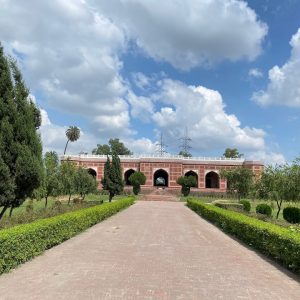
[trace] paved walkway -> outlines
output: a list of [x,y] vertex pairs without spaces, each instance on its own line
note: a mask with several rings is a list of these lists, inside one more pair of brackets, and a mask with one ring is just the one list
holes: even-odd
[[0,276],[0,299],[24,300],[29,299],[156,299],[267,299],[300,299],[300,288],[299,281],[276,265],[269,263],[259,255],[235,241],[185,207],[183,203],[175,202],[141,202],[95,226],[82,234],[60,245],[49,250],[44,254],[27,263],[10,273]]

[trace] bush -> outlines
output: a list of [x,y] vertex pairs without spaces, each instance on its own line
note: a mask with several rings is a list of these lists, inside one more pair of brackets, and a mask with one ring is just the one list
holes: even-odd
[[25,262],[40,254],[44,251],[68,239],[85,230],[95,224],[107,218],[121,210],[131,205],[134,201],[134,197],[128,197],[114,202],[63,214],[61,215],[46,219],[40,220],[27,224],[16,226],[12,228],[6,229],[0,231],[0,274],[8,271],[20,264]]
[[272,216],[272,210],[271,206],[267,205],[269,204],[261,203],[263,204],[258,204],[256,207],[256,213],[259,213],[267,216],[270,217]]
[[200,201],[191,198],[187,200],[187,206],[206,219],[207,219],[219,227],[226,232],[240,239],[249,245],[254,247],[263,253],[272,257],[276,260],[280,262],[288,268],[300,274],[300,236],[298,232],[294,232],[286,228],[273,224],[255,219],[249,216],[237,212],[221,209],[209,204],[205,204]]
[[214,202],[214,205],[221,208],[225,209],[242,210],[243,210],[243,204],[239,203],[225,202]]
[[247,200],[240,200],[239,203],[241,203],[243,206],[243,210],[247,212],[250,212],[251,208],[251,205],[249,201]]
[[283,209],[283,218],[288,222],[293,224],[300,223],[300,208],[296,207],[287,207]]

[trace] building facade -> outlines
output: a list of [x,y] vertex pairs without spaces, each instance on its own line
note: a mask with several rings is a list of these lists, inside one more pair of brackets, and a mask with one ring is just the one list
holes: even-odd
[[[174,155],[163,156],[153,155],[138,155],[122,156],[121,154],[120,158],[123,177],[126,185],[130,185],[128,178],[134,172],[139,171],[144,173],[146,177],[146,182],[142,189],[147,189],[157,187],[163,187],[171,189],[180,189],[180,187],[176,182],[177,178],[181,176],[187,176],[191,175],[196,177],[197,181],[197,189],[200,191],[226,192],[226,180],[220,178],[220,173],[221,169],[230,169],[238,167],[243,167],[251,169],[256,176],[260,175],[264,167],[262,161],[249,161],[244,159],[226,158],[190,157],[185,157]],[[74,162],[77,166],[82,166],[88,169],[91,175],[95,176],[99,184],[99,188],[101,188],[100,182],[103,176],[105,163],[107,158],[105,155],[72,155],[62,157],[62,160],[69,159]]]

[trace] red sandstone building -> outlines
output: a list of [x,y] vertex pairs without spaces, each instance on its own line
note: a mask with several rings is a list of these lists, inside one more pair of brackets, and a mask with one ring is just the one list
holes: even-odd
[[[251,169],[255,175],[259,175],[263,169],[263,163],[259,161],[248,161],[244,159],[213,158],[203,157],[194,157],[188,158],[175,155],[162,156],[154,155],[132,155],[128,156],[120,156],[123,177],[126,185],[130,185],[128,179],[131,174],[136,171],[140,171],[144,173],[147,179],[143,189],[151,188],[158,186],[160,181],[160,186],[162,185],[166,188],[175,189],[181,188],[176,182],[177,178],[181,176],[187,176],[192,175],[196,177],[198,185],[197,187],[199,191],[207,191],[222,192],[226,191],[226,180],[220,178],[219,174],[221,169],[230,169],[240,166]],[[79,166],[83,166],[89,170],[90,174],[94,175],[100,184],[104,170],[104,165],[107,159],[105,155],[74,155],[72,156],[66,156],[62,159],[68,158]],[[161,179],[164,183],[161,184]]]

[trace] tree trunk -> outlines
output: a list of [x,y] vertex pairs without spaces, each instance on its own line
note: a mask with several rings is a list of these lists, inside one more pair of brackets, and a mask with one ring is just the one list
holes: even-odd
[[10,206],[7,205],[5,206],[4,206],[0,214],[0,221],[3,216],[5,212],[8,208]]
[[114,194],[110,192],[109,195],[109,202],[111,202],[114,195]]
[[47,208],[48,200],[48,196],[46,196],[45,199],[45,208]]
[[71,198],[71,194],[69,194],[68,205],[70,205]]
[[14,208],[12,205],[10,209],[9,216],[11,219],[12,215]]
[[278,219],[281,209],[282,204],[282,200],[278,201],[276,201],[278,209],[276,216],[276,219]]
[[69,140],[68,138],[66,145],[65,144],[64,155],[65,155],[68,144]]

